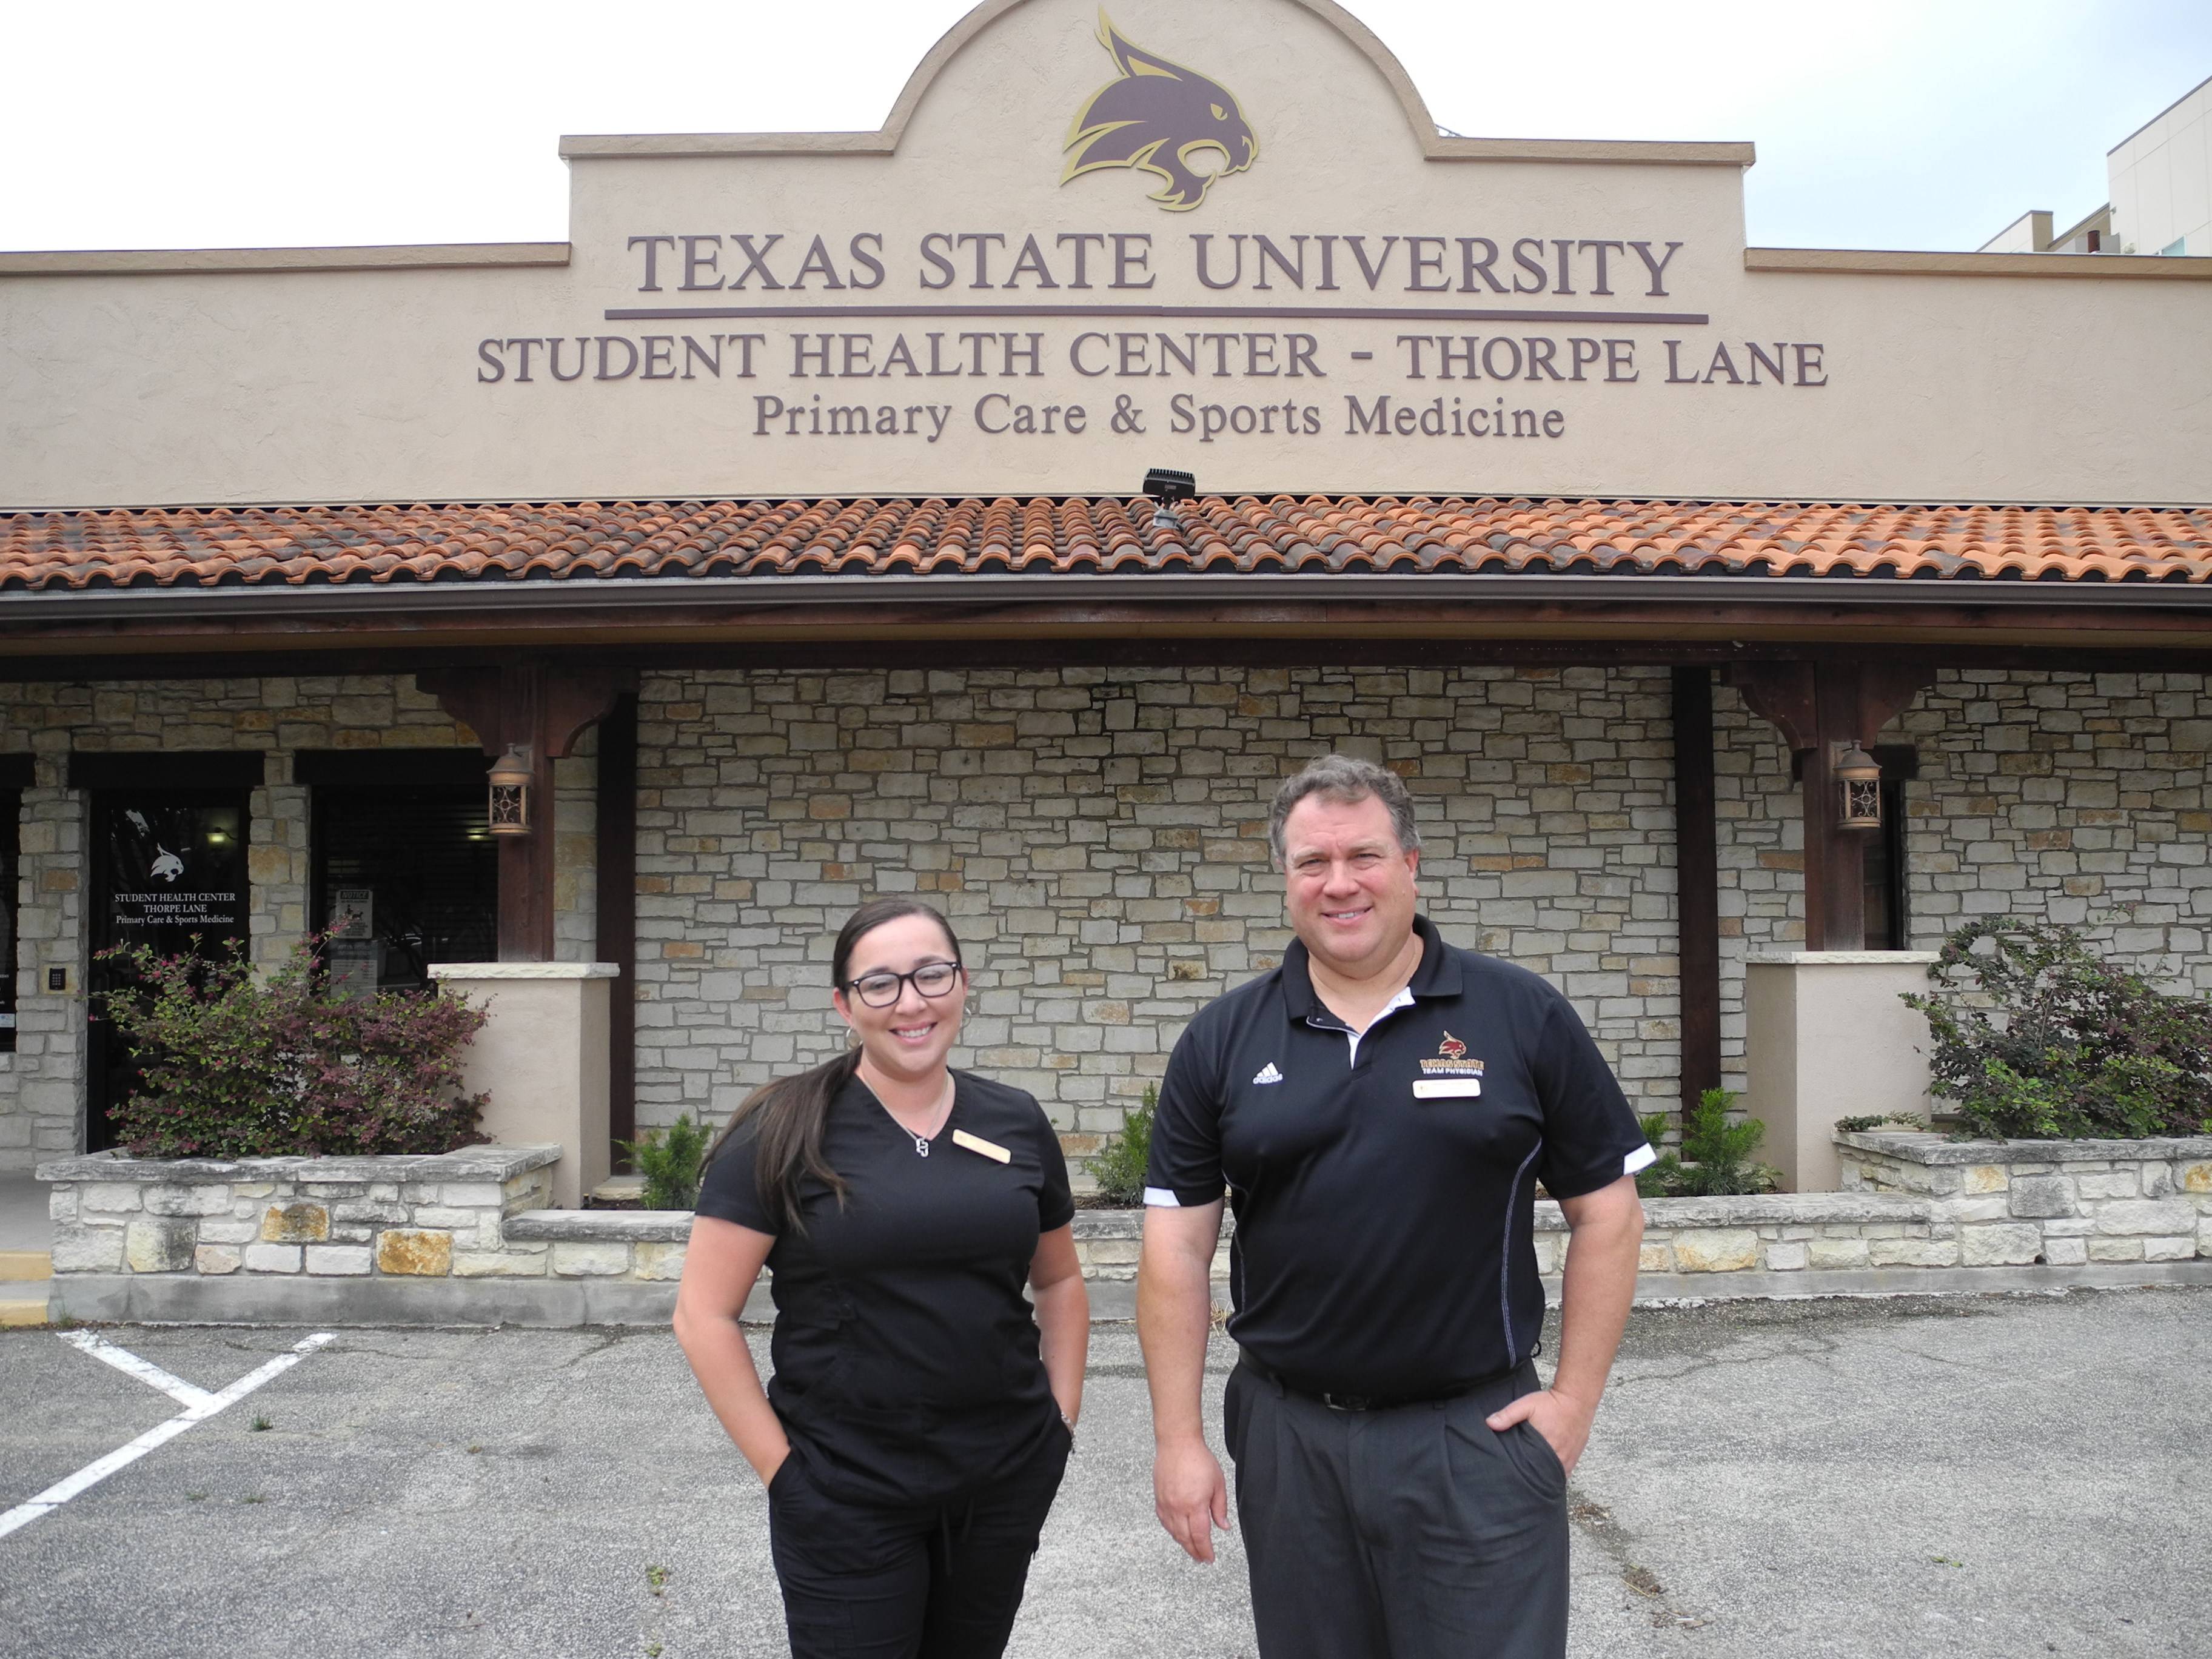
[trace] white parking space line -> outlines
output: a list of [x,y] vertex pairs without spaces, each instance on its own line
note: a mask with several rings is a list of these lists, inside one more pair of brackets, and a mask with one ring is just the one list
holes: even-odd
[[185,1407],[197,1407],[210,1398],[209,1392],[173,1376],[161,1367],[117,1346],[89,1331],[72,1331],[59,1334],[62,1340],[167,1395]]
[[[287,1352],[274,1357],[217,1393],[209,1394],[178,1381],[165,1371],[110,1344],[101,1344],[110,1352],[90,1348],[74,1332],[60,1334],[63,1340],[171,1393],[170,1383],[199,1396],[183,1412],[72,1474],[21,1504],[0,1514],[0,1538],[46,1515],[191,1427],[215,1416],[334,1340],[336,1333],[319,1333],[303,1340]],[[155,1382],[147,1371],[167,1380]],[[122,1364],[113,1354],[132,1363]]]

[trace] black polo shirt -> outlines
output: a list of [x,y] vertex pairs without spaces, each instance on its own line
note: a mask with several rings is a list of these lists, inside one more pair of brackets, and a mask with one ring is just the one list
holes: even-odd
[[[848,1185],[844,1205],[818,1180],[802,1180],[799,1204],[806,1231],[780,1233],[768,1257],[776,1313],[768,1394],[816,1485],[848,1501],[899,1506],[949,1502],[993,1483],[1034,1455],[1043,1436],[1063,1432],[1041,1359],[1039,1331],[1024,1290],[1041,1234],[1069,1224],[1073,1209],[1065,1161],[1053,1128],[1034,1096],[969,1073],[955,1072],[955,1103],[927,1157],[857,1077],[833,1101],[823,1128],[823,1158]],[[755,1185],[755,1135],[744,1125],[726,1143],[703,1179],[697,1212],[775,1235]],[[961,1130],[1007,1152],[1005,1164],[953,1141]]]
[[1315,994],[1303,944],[1292,942],[1279,968],[1208,1005],[1176,1044],[1160,1091],[1147,1176],[1149,1204],[1198,1206],[1228,1195],[1237,1220],[1232,1245],[1231,1334],[1262,1364],[1309,1389],[1383,1396],[1441,1391],[1507,1371],[1535,1351],[1545,1304],[1532,1240],[1534,1183],[1564,1199],[1600,1189],[1651,1159],[1638,1121],[1566,996],[1533,972],[1444,944],[1425,917],[1415,920],[1425,951],[1405,995],[1357,1038]]

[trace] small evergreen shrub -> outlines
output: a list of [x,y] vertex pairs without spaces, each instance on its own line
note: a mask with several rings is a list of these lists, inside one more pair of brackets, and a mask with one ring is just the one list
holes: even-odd
[[649,1130],[635,1141],[617,1142],[636,1172],[644,1177],[643,1206],[647,1210],[692,1210],[696,1207],[709,1139],[705,1130],[685,1112],[665,1131]]
[[1139,1107],[1127,1113],[1121,1132],[1109,1139],[1103,1149],[1083,1160],[1085,1169],[1097,1182],[1101,1197],[1116,1206],[1136,1206],[1142,1202],[1152,1130],[1158,1102],[1158,1085],[1146,1084]]
[[1973,922],[1950,934],[1929,974],[1934,989],[1903,1000],[1927,1017],[1935,1042],[1929,1066],[1934,1093],[1952,1102],[1972,1135],[2002,1139],[2120,1138],[2212,1133],[2212,1002],[2163,994],[2142,976],[2099,956],[2075,927],[2005,918]]
[[[1778,1178],[1775,1170],[1751,1161],[1766,1128],[1757,1118],[1729,1119],[1739,1098],[1737,1092],[1712,1087],[1703,1091],[1698,1104],[1685,1113],[1680,1152],[1665,1152],[1635,1177],[1641,1197],[1749,1194],[1775,1190]],[[1640,1119],[1647,1138],[1656,1146],[1665,1129],[1666,1114],[1657,1112]]]
[[306,939],[276,971],[257,981],[240,940],[208,957],[192,952],[162,957],[146,947],[101,953],[126,969],[134,982],[100,995],[101,1012],[141,1060],[137,1087],[115,1114],[119,1141],[131,1155],[158,1158],[439,1153],[483,1139],[477,1123],[488,1096],[460,1094],[459,1054],[485,1023],[486,1014],[446,990],[343,997],[316,984],[317,937]]

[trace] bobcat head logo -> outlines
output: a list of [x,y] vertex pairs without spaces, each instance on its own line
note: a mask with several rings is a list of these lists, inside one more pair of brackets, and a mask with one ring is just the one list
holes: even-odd
[[1438,1055],[1445,1060],[1456,1060],[1464,1059],[1468,1052],[1465,1042],[1446,1032],[1439,1046]]
[[150,864],[149,874],[155,878],[173,884],[185,874],[184,864],[179,856],[156,842],[157,856]]
[[[1152,173],[1165,182],[1150,198],[1172,212],[1197,208],[1212,182],[1250,167],[1260,149],[1233,94],[1206,76],[1148,52],[1121,37],[1102,9],[1098,37],[1121,73],[1092,95],[1076,116],[1064,146],[1070,156],[1061,184],[1086,173],[1111,167],[1132,167]],[[1195,152],[1218,150],[1224,163],[1212,173],[1196,173],[1190,165]]]

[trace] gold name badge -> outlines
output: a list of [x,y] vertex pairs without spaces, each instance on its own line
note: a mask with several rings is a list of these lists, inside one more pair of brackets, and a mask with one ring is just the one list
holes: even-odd
[[951,1137],[955,1145],[1004,1164],[1011,1163],[1011,1154],[1007,1149],[963,1130],[955,1130]]

